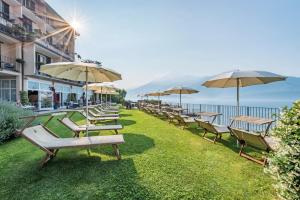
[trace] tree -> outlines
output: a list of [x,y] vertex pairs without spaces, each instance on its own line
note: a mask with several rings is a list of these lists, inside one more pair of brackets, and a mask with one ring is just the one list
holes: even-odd
[[113,95],[112,98],[112,102],[114,102],[120,104],[124,104],[126,95],[127,93],[127,91],[123,89],[117,89],[118,94],[117,95]]

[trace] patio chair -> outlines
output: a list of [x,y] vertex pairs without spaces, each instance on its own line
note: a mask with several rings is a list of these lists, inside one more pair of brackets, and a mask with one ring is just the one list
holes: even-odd
[[180,126],[184,129],[186,128],[191,124],[195,123],[195,121],[193,117],[186,116],[186,115],[175,114],[173,115],[174,117],[177,121]]
[[228,128],[232,134],[236,137],[240,145],[240,150],[239,154],[240,156],[255,162],[264,166],[265,166],[267,162],[267,158],[265,157],[264,157],[260,159],[254,157],[248,154],[243,151],[246,146],[250,146],[257,149],[262,150],[266,152],[274,151],[277,147],[278,145],[278,141],[276,141],[276,139],[269,136],[267,136],[263,137],[260,133],[255,133],[235,128],[229,127]]
[[[215,143],[217,139],[221,139],[223,134],[226,133],[230,133],[230,132],[226,126],[222,126],[210,123],[209,121],[205,121],[201,119],[195,119],[196,123],[197,121],[198,126],[204,130],[203,138],[211,142]],[[212,140],[206,137],[207,133],[211,133],[215,135],[215,138]]]
[[[75,135],[73,136],[78,137],[80,136],[78,135],[82,132],[86,131],[86,125],[78,125],[69,118],[67,117],[62,118],[64,119],[56,119],[72,131]],[[106,125],[98,126],[91,124],[92,125],[88,125],[88,130],[91,131],[102,131],[111,130],[115,132],[115,134],[118,134],[118,130],[120,130],[123,128],[122,125]]]
[[42,125],[38,125],[32,127],[26,128],[22,130],[21,135],[26,139],[33,144],[37,146],[42,150],[46,152],[46,156],[44,158],[41,162],[41,167],[43,167],[51,160],[56,156],[59,149],[70,148],[89,148],[95,146],[112,145],[115,155],[119,161],[121,157],[118,146],[119,144],[123,144],[125,142],[123,136],[123,135],[100,136],[96,136],[76,138],[60,138],[55,134],[47,128]]

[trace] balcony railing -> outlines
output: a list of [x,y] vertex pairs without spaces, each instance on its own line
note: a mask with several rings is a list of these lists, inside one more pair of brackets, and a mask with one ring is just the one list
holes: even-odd
[[[213,112],[222,114],[216,117],[215,123],[226,126],[230,125],[232,119],[236,116],[237,116],[237,106],[225,105],[221,105],[199,104],[182,104],[182,108],[184,109],[183,114],[194,116],[199,112]],[[240,115],[250,116],[254,117],[263,118],[267,118],[272,119],[276,121],[278,120],[280,112],[280,108],[257,107],[247,106],[240,106]],[[245,130],[254,131],[261,131],[265,130],[267,125],[257,125],[245,123],[240,122],[242,123],[238,123],[234,125]],[[178,106],[178,104],[170,104],[174,106]],[[272,127],[276,125],[277,124],[273,123]]]
[[66,49],[64,49],[62,45],[58,45],[49,43],[48,41],[42,40],[37,40],[36,42],[41,46],[48,49],[53,52],[66,58],[69,60],[73,60],[73,56],[71,52],[70,54]]
[[17,72],[19,72],[19,69],[17,68],[17,64],[15,59],[11,58],[6,56],[0,55],[0,64],[1,62],[0,70],[7,70]]
[[35,33],[33,32],[26,32],[24,28],[23,28],[21,24],[15,24],[10,20],[5,19],[1,17],[0,18],[0,32],[1,32],[9,36],[21,41],[27,41],[25,42],[33,41],[35,37]]

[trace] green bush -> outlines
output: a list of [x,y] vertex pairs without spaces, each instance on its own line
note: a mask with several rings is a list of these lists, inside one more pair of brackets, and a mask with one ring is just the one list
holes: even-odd
[[0,102],[0,143],[2,143],[8,139],[14,136],[16,129],[20,128],[23,124],[24,123],[20,120],[19,119],[20,116],[30,115],[32,112],[33,111],[28,111],[21,109],[23,108],[18,107],[11,103],[7,102]]
[[22,105],[28,105],[29,104],[28,93],[27,91],[20,91],[20,101]]
[[295,200],[300,200],[300,100],[294,103],[293,107],[289,109],[285,108],[282,113],[278,126],[274,130],[275,135],[281,139],[279,150],[270,155],[270,164],[266,171],[272,175],[276,180],[276,188],[280,197],[284,199]]

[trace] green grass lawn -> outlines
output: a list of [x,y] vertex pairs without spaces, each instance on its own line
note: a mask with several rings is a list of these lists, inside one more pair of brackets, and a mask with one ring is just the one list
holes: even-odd
[[[124,136],[126,143],[120,146],[120,151],[122,155],[122,160],[116,160],[111,147],[101,147],[92,149],[89,157],[85,149],[75,149],[61,150],[56,157],[44,168],[40,169],[38,164],[44,155],[42,151],[22,138],[15,139],[4,144],[0,145],[0,199],[124,199],[276,199],[271,179],[263,172],[263,167],[238,156],[236,142],[228,134],[221,143],[212,144],[201,137],[201,130],[193,128],[183,130],[162,120],[138,111],[122,111],[120,122],[126,127],[121,132]],[[66,128],[60,125],[56,119],[49,124],[50,128],[62,137],[71,137],[72,133]],[[82,120],[79,115],[74,116],[78,121]],[[112,132],[104,132],[100,135],[113,134]]]

